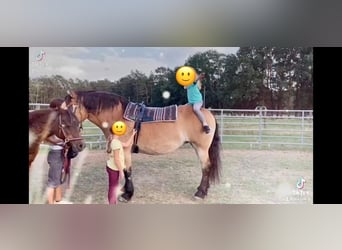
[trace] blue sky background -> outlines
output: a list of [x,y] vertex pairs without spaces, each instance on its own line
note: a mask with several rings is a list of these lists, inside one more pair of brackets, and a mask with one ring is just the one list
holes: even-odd
[[[213,49],[221,53],[228,54],[236,53],[239,47],[31,47],[29,60],[30,64],[30,68],[29,73],[31,78],[42,76],[61,75],[67,79],[71,78],[85,80],[98,80],[107,79],[111,81],[115,81],[127,75],[132,71],[137,70],[148,75],[158,67],[163,66],[173,69],[176,67],[182,66],[188,57],[193,55],[198,52],[202,52]],[[45,52],[44,58],[39,61],[41,51]]]

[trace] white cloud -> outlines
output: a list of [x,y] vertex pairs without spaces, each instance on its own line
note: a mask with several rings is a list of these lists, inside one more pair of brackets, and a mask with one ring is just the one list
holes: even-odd
[[[37,77],[43,75],[61,75],[65,78],[75,78],[91,80],[98,80],[107,79],[115,81],[129,74],[133,70],[137,70],[148,75],[158,67],[162,66],[171,68],[172,69],[183,64],[188,57],[198,52],[203,52],[213,48],[218,52],[227,54],[236,52],[238,48],[232,48],[216,47],[212,48],[206,47],[161,47],[157,48],[149,47],[140,47],[115,48],[100,47],[96,48],[66,47],[55,47],[42,48],[36,47],[30,49],[30,77]],[[35,58],[43,50],[46,54],[45,59],[38,63]]]
[[85,72],[81,68],[76,66],[69,65],[67,66],[63,66],[58,69],[57,70],[58,74],[63,75],[67,75],[71,77],[69,78],[83,78]]

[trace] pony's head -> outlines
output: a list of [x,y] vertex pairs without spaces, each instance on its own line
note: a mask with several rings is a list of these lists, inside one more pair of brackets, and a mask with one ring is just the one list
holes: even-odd
[[73,150],[78,152],[82,151],[85,147],[85,142],[83,138],[81,137],[80,128],[81,124],[75,114],[68,110],[63,109],[59,109],[57,112],[56,121],[53,125],[52,131],[56,131],[58,132],[54,134],[58,137],[65,140],[65,142],[72,146]]

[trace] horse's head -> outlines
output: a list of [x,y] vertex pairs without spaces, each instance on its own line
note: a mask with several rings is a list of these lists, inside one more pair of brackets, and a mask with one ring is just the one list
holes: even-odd
[[78,96],[76,92],[74,91],[67,91],[68,95],[65,97],[64,101],[61,106],[61,108],[67,110],[67,108],[70,112],[74,113],[79,121],[82,122],[88,118],[88,113],[86,109],[82,103],[78,98]]
[[82,151],[85,147],[85,142],[80,133],[80,128],[81,124],[78,119],[74,113],[70,112],[70,110],[61,109],[56,112],[58,112],[54,126],[55,126],[54,131],[58,131],[59,132],[54,134],[60,138],[63,139],[73,147],[73,150],[78,152]]
[[68,95],[66,96],[62,105],[62,108],[68,109],[76,115],[78,119],[82,122],[87,119],[99,127],[103,132],[106,137],[109,136],[109,129],[112,124],[116,121],[121,120],[126,107],[128,102],[126,98],[116,94],[104,91],[88,90],[84,91],[81,90],[77,91],[68,91]]

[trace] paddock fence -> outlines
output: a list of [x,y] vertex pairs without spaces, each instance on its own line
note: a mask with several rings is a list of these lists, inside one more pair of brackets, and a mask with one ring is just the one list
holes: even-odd
[[[215,115],[219,129],[219,133],[223,147],[228,148],[248,148],[285,149],[294,148],[313,149],[313,110],[269,110],[262,106],[254,109],[208,109]],[[87,120],[83,124],[83,136],[89,149],[104,149],[106,146],[106,141],[100,129]],[[43,109],[48,108],[49,104],[29,103],[29,110]]]

